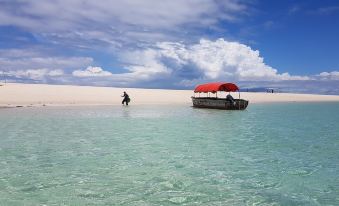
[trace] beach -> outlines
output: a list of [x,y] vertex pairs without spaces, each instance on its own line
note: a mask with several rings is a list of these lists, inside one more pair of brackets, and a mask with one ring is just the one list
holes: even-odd
[[[35,106],[48,106],[105,105],[121,105],[123,91],[127,92],[131,98],[131,105],[164,105],[191,104],[191,98],[194,94],[192,90],[175,90],[153,89],[127,88],[100,87],[86,86],[56,85],[8,83],[0,86],[0,107]],[[263,93],[241,92],[241,98],[248,100],[252,103],[288,102],[339,102],[339,96],[333,95],[296,94],[290,93]],[[226,93],[218,93],[218,97],[225,97]],[[231,93],[236,98],[238,98],[238,93]],[[201,94],[202,96],[207,94]]]

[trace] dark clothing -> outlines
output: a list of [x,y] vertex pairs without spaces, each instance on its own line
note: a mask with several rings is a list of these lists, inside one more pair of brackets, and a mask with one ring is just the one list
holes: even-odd
[[229,94],[226,96],[226,100],[231,102],[233,105],[235,102],[235,101],[233,97]]
[[124,100],[123,98],[122,104],[126,103],[127,106],[130,101],[129,95],[126,93],[124,93],[122,97],[124,97]]

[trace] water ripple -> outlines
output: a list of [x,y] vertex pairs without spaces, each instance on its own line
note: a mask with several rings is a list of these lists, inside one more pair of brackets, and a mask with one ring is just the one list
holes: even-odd
[[339,105],[334,103],[325,105],[314,104],[279,104],[251,105],[245,112],[231,111],[203,110],[179,106],[167,107],[161,106],[101,107],[58,107],[4,109],[0,110],[0,205],[237,205],[339,205],[339,167],[338,160],[339,130],[334,123],[339,122]]

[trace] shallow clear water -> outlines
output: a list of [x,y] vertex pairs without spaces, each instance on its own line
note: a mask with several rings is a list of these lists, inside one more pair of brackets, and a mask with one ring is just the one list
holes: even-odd
[[289,104],[251,104],[246,111],[225,111],[200,109],[184,106],[140,106],[120,107],[116,106],[92,107],[55,107],[0,109],[0,205],[339,205],[339,103],[311,103],[305,104],[291,103]]

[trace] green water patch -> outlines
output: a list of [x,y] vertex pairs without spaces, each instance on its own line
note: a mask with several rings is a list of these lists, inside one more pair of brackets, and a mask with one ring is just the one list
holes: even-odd
[[206,109],[196,109],[185,106],[142,106],[120,107],[114,106],[76,107],[13,108],[0,110],[0,205],[339,205],[339,154],[338,150],[339,142],[339,105],[335,103],[292,103],[288,104],[252,104],[246,111],[225,111]]

